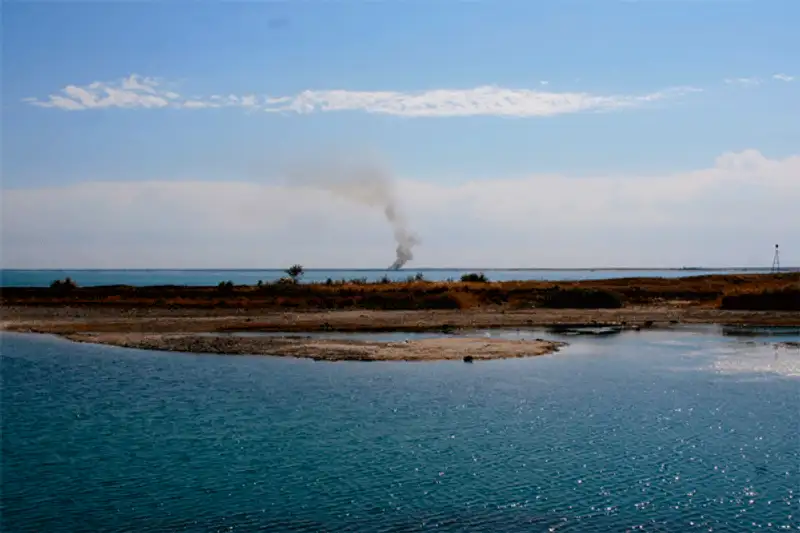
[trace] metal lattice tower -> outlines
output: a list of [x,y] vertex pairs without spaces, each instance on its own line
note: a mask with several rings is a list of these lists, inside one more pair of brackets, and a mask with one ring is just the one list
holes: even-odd
[[779,246],[777,243],[775,246],[775,250],[771,271],[772,273],[776,273],[780,272],[780,263],[779,250]]

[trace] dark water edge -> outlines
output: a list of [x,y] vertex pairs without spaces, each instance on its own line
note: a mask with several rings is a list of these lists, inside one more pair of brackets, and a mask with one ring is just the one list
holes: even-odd
[[[397,281],[404,280],[420,271],[428,280],[441,281],[460,278],[463,273],[484,272],[492,281],[530,280],[566,281],[592,279],[605,279],[627,277],[663,277],[668,278],[714,274],[739,273],[769,273],[770,269],[744,268],[695,269],[636,269],[630,268],[610,269],[485,269],[465,268],[443,269],[417,269],[410,267],[399,271],[388,271],[384,269],[308,269],[302,279],[306,282],[323,282],[329,278],[336,280],[365,279],[375,281],[385,277]],[[3,269],[0,273],[0,287],[45,287],[55,280],[70,277],[82,286],[92,286],[122,284],[136,286],[176,284],[196,286],[215,285],[222,281],[230,280],[237,284],[255,285],[259,280],[267,282],[276,280],[286,275],[282,269],[165,270],[161,269],[103,270],[25,270]],[[787,272],[800,269],[782,269]]]
[[[197,336],[231,337],[290,337],[310,339],[339,339],[372,342],[399,342],[447,337],[490,338],[510,340],[528,340],[540,338],[573,343],[576,336],[603,336],[639,333],[642,329],[626,328],[622,326],[560,325],[548,327],[486,328],[464,328],[441,331],[359,331],[355,332],[325,331],[292,332],[272,331],[235,331],[198,333]],[[800,339],[800,327],[790,326],[760,326],[708,324],[680,325],[669,325],[653,326],[650,331],[672,332],[680,336],[689,334],[717,336],[748,339],[749,344],[770,344],[774,342],[792,345],[797,344]]]
[[2,531],[14,531],[778,531],[797,530],[800,476],[800,350],[781,349],[775,341],[799,341],[791,335],[731,337],[700,329],[570,338],[571,346],[558,354],[527,359],[464,363],[320,363],[297,359],[171,354],[71,343],[52,337],[2,334]]

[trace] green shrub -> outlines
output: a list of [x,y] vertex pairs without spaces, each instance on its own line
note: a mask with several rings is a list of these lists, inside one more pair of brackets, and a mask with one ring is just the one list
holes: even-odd
[[234,287],[234,283],[230,280],[226,281],[223,281],[218,284],[218,289],[221,291],[225,292],[229,292],[233,291]]
[[50,288],[56,290],[63,291],[67,291],[75,289],[78,287],[77,283],[73,281],[70,277],[67,277],[63,280],[55,280],[50,284]]
[[489,281],[487,277],[486,277],[484,273],[480,272],[481,273],[469,273],[461,275],[461,282],[476,282],[485,283]]

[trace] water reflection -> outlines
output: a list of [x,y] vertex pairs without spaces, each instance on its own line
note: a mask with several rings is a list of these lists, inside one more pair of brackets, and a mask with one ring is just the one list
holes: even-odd
[[255,336],[284,336],[304,338],[343,339],[372,342],[401,342],[450,336],[485,337],[514,340],[546,339],[570,343],[555,357],[602,352],[611,348],[643,354],[668,348],[682,351],[685,364],[680,370],[703,368],[726,374],[778,374],[784,376],[800,376],[800,328],[784,327],[757,327],[702,325],[682,325],[663,329],[636,331],[615,327],[565,327],[457,330],[446,333],[436,332],[311,332],[302,334],[277,332],[248,332],[208,333],[208,335]]

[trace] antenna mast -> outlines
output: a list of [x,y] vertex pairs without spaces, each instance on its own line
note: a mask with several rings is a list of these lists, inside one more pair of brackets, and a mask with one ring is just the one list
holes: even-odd
[[775,250],[771,271],[771,273],[779,273],[780,271],[779,245],[777,243],[775,246]]

